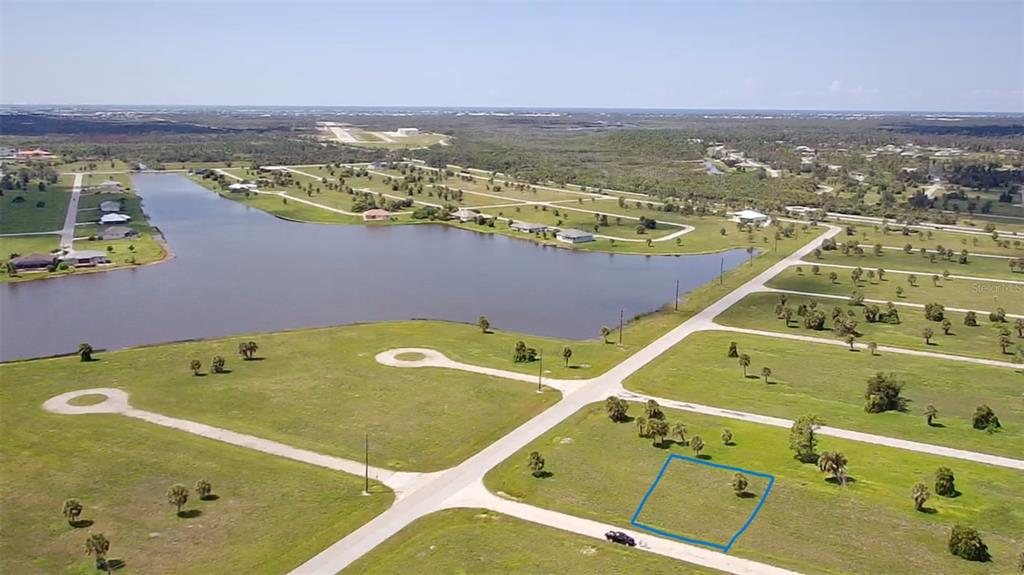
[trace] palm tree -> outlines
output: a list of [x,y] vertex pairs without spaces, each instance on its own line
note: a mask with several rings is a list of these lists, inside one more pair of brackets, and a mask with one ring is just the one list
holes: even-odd
[[769,367],[763,367],[761,373],[762,377],[763,377],[766,384],[770,382],[768,379],[771,375],[772,371]]
[[731,483],[734,491],[737,496],[743,496],[746,492],[748,485],[748,481],[746,477],[740,473],[736,472],[734,475]]
[[926,484],[922,482],[917,482],[912,489],[912,497],[914,501],[915,508],[918,512],[922,510],[924,504],[930,496],[930,493]]
[[77,353],[80,357],[80,361],[85,362],[92,361],[92,354],[94,351],[93,347],[88,342],[83,342],[78,346]]
[[643,417],[638,417],[634,420],[636,425],[639,438],[640,437],[646,437],[647,435],[646,429],[647,425],[647,420]]
[[929,405],[926,406],[924,413],[928,425],[930,426],[933,424],[933,420],[938,418],[938,411],[934,405]]
[[701,452],[705,446],[703,440],[699,435],[695,435],[690,441],[690,448],[694,451],[695,455],[699,457]]
[[653,399],[649,399],[645,404],[645,414],[647,418],[651,420],[656,419],[664,419],[664,414],[659,405],[657,401]]
[[545,461],[542,455],[536,451],[532,451],[529,456],[528,465],[531,470],[531,474],[535,477],[540,477],[543,471],[545,465]]
[[930,345],[930,340],[934,334],[932,329],[926,326],[922,331],[922,337],[924,338],[926,345]]
[[947,318],[943,318],[941,325],[943,330],[944,335],[950,335],[950,332],[952,325],[951,321]]
[[845,341],[849,347],[850,351],[854,351],[855,350],[855,346],[856,336],[852,334],[851,334],[846,337]]
[[211,371],[214,373],[224,373],[226,361],[223,357],[218,355],[213,357],[211,361]]
[[662,445],[665,438],[669,435],[670,429],[669,424],[663,419],[652,419],[648,421],[647,430],[650,437],[654,439],[653,445],[656,446]]
[[818,461],[819,469],[823,472],[831,474],[839,485],[845,485],[846,479],[847,465],[848,461],[844,455],[837,451],[835,452],[824,452],[819,456]]
[[744,379],[747,375],[747,368],[749,367],[751,360],[750,356],[747,354],[741,354],[738,361],[739,365],[742,367],[743,371]]
[[88,555],[94,555],[97,569],[102,569],[110,572],[109,566],[105,559],[106,555],[109,551],[110,543],[104,535],[99,533],[94,533],[89,535],[85,543],[86,551]]
[[679,437],[679,443],[682,445],[687,445],[686,434],[686,425],[683,423],[677,423],[672,426],[671,434]]
[[601,331],[601,335],[603,339],[604,343],[609,343],[608,338],[611,333],[611,329],[606,326],[602,326]]
[[565,346],[562,352],[562,356],[564,360],[566,369],[568,367],[570,358],[572,357],[573,353],[571,347]]
[[176,506],[177,512],[180,516],[182,506],[187,502],[189,495],[188,488],[181,484],[173,484],[168,490],[166,495],[169,503]]
[[724,445],[731,445],[733,440],[733,436],[732,432],[728,429],[724,429],[721,435],[721,438]]
[[876,355],[877,347],[878,347],[877,343],[872,341],[867,343],[867,347],[872,356]]
[[201,368],[201,362],[197,359],[193,359],[190,363],[190,369],[194,376],[198,376],[200,372]]
[[69,498],[64,501],[61,512],[70,525],[73,525],[77,520],[83,510],[83,507],[79,500],[73,498]]
[[480,316],[478,320],[478,325],[484,334],[488,333],[490,327],[490,323],[486,316]]
[[625,420],[628,407],[628,402],[616,396],[609,396],[606,400],[605,404],[608,415],[611,420],[617,422]]
[[194,489],[198,496],[200,500],[206,500],[210,495],[212,491],[212,485],[207,481],[200,479],[194,484]]

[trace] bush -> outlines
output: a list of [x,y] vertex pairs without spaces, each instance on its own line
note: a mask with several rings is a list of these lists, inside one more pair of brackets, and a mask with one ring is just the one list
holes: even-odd
[[880,372],[868,379],[865,395],[865,410],[870,413],[880,413],[886,411],[903,411],[906,407],[907,400],[899,396],[904,383],[896,381],[894,373],[886,374]]
[[982,405],[977,407],[972,419],[973,420],[972,424],[975,429],[983,430],[988,428],[992,423],[996,428],[1001,426],[997,417],[992,409],[986,405]]
[[937,303],[930,303],[925,305],[925,318],[932,321],[941,322],[944,318],[944,306]]
[[955,525],[951,531],[949,541],[949,549],[951,553],[967,560],[985,562],[991,559],[987,546],[983,542],[979,534],[975,529],[959,525]]

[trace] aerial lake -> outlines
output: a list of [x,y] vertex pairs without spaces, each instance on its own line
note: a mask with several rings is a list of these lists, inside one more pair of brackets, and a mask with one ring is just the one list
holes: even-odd
[[372,226],[303,224],[286,221],[216,195],[183,176],[171,174],[139,174],[132,177],[152,223],[160,228],[176,258],[163,263],[137,268],[12,284],[0,284],[0,361],[73,352],[81,341],[106,349],[234,334],[374,321],[425,318],[472,322],[485,314],[495,328],[572,339],[598,338],[601,325],[618,326],[620,308],[628,318],[655,310],[672,301],[677,279],[682,293],[716,278],[722,263],[727,271],[747,258],[744,250],[681,257],[613,255],[559,249],[499,235],[478,233],[439,225]]

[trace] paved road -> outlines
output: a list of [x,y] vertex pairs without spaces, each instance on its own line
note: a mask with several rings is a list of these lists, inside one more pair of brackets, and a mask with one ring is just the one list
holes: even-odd
[[[883,268],[886,274],[894,273],[904,275],[918,275],[923,280],[933,275],[938,275],[943,278],[988,282],[1024,285],[1024,280],[1007,279],[950,274],[949,276],[943,276],[934,272],[905,270]],[[865,270],[878,269],[871,266],[857,266],[841,264],[832,264],[813,261],[807,263],[824,267],[847,269],[855,269],[859,268]]]
[[71,197],[68,204],[64,226],[60,233],[61,239],[61,247],[70,248],[73,246],[74,236],[74,230],[77,218],[78,208],[82,185],[85,173],[75,173]]

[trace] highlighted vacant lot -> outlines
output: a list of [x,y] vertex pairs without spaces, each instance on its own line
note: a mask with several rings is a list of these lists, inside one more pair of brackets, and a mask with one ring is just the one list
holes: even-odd
[[[695,544],[703,545],[727,552],[758,515],[774,484],[774,476],[766,474],[671,453],[633,515],[631,525],[664,536]],[[733,489],[734,474],[741,474],[748,483],[742,490]],[[694,519],[711,512],[720,519],[713,525]],[[680,498],[679,491],[689,493],[690,497]]]

